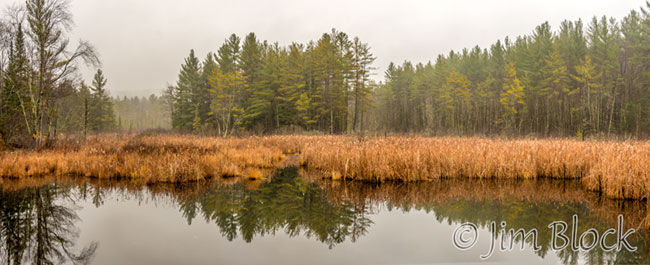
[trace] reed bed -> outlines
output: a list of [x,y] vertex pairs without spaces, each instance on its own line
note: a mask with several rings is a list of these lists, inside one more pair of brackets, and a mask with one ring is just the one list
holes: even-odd
[[254,138],[238,139],[231,139],[179,136],[169,136],[125,137],[118,135],[111,135],[91,138],[85,143],[78,146],[57,146],[50,150],[5,152],[0,155],[0,176],[14,178],[36,177],[52,175],[57,176],[71,175],[106,179],[125,178],[149,183],[158,182],[179,182],[194,181],[212,177],[245,177],[253,179],[260,179],[271,174],[271,170],[284,160],[285,155],[279,145],[271,139]]
[[437,138],[415,137],[384,137],[364,138],[341,136],[278,136],[235,138],[218,138],[191,136],[140,136],[116,134],[91,137],[84,143],[74,144],[64,141],[48,150],[0,152],[0,176],[7,178],[23,178],[50,175],[59,176],[72,175],[106,179],[125,178],[146,183],[163,182],[185,182],[217,177],[240,177],[252,179],[264,179],[271,175],[275,168],[297,163],[314,177],[375,182],[390,181],[426,181],[451,178],[475,178],[522,179],[545,178],[578,179],[588,190],[601,192],[609,198],[624,199],[647,199],[650,191],[650,141],[579,141],[567,139],[517,139],[519,140],[451,137]]
[[301,164],[307,168],[321,170],[324,174],[333,178],[339,178],[378,182],[389,180],[412,181],[422,181],[446,178],[547,178],[580,179],[589,190],[601,192],[610,198],[625,199],[647,199],[650,185],[650,141],[580,141],[565,139],[524,139],[518,140],[471,138],[448,138],[392,137],[372,138],[362,141],[355,138],[326,136],[307,143],[302,147]]

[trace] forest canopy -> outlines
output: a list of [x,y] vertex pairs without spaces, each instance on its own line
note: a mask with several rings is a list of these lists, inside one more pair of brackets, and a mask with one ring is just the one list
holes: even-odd
[[608,17],[594,18],[584,25],[582,21],[563,21],[555,32],[547,22],[537,26],[531,34],[497,42],[487,48],[476,47],[438,56],[434,63],[416,64],[405,62],[401,65],[390,64],[387,71],[385,84],[380,85],[376,94],[378,102],[378,127],[403,132],[423,132],[469,134],[477,133],[488,134],[498,133],[571,136],[623,134],[639,136],[646,135],[650,126],[650,71],[650,14],[647,7],[640,12],[634,11],[620,21]]
[[201,63],[192,50],[182,66],[177,84],[168,89],[167,94],[174,103],[171,109],[173,128],[185,131],[212,130],[224,135],[245,131],[261,133],[314,130],[327,133],[351,133],[364,131],[440,135],[516,135],[597,137],[615,135],[647,136],[650,125],[650,15],[647,8],[632,11],[621,20],[605,17],[595,17],[586,24],[582,21],[563,21],[555,31],[547,21],[536,27],[531,34],[497,41],[488,48],[475,47],[438,56],[433,62],[421,63],[404,62],[400,65],[392,63],[386,68],[384,82],[375,83],[372,79],[374,58],[369,45],[335,29],[306,44],[293,43],[286,47],[259,41],[254,33],[248,34],[243,41],[236,35],[230,35],[216,53],[209,53]]
[[[476,47],[449,52],[425,63],[390,63],[379,82],[373,64],[376,58],[369,44],[356,37],[334,29],[307,43],[292,43],[285,46],[261,40],[253,32],[242,38],[233,33],[214,51],[200,57],[191,49],[181,66],[177,80],[159,95],[129,98],[111,97],[106,88],[108,79],[101,70],[97,53],[90,43],[82,41],[73,46],[68,37],[73,23],[67,0],[27,0],[20,6],[8,8],[0,22],[0,144],[7,146],[41,146],[61,133],[84,134],[119,130],[128,131],[158,128],[223,136],[229,135],[315,132],[332,134],[381,133],[410,133],[428,135],[480,135],[598,137],[624,136],[647,137],[650,127],[650,3],[619,20],[607,17],[595,17],[589,21],[563,21],[554,30],[548,22],[540,24],[530,34],[496,41],[489,47]],[[78,67],[83,64],[98,69],[88,86],[79,76]]]
[[100,63],[94,48],[89,42],[81,41],[76,45],[72,45],[68,37],[73,24],[68,2],[64,0],[26,0],[23,5],[8,8],[0,23],[0,145],[27,147],[40,147],[47,144],[47,140],[55,139],[57,133],[73,131],[106,130],[114,128],[113,109],[105,90],[106,80],[101,70],[97,71],[90,87],[78,79],[78,68],[81,63],[93,67],[98,67]]
[[305,44],[293,43],[285,47],[259,40],[253,32],[242,40],[233,33],[215,53],[208,53],[201,63],[192,49],[182,66],[176,85],[170,86],[166,93],[173,103],[170,107],[172,125],[176,129],[187,131],[216,131],[219,135],[226,136],[243,130],[261,133],[276,132],[280,130],[315,130],[328,133],[340,133],[364,129],[364,116],[372,106],[371,97],[374,84],[369,78],[372,63],[375,58],[370,51],[369,45],[334,29],[330,33],[326,33],[318,40]]

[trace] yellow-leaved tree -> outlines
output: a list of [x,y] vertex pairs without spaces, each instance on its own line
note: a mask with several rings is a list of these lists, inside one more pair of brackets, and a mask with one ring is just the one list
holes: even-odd
[[580,85],[569,94],[579,99],[580,104],[576,104],[581,107],[571,109],[578,117],[578,119],[581,123],[578,128],[584,136],[585,133],[590,134],[600,130],[600,126],[599,121],[601,120],[599,116],[601,114],[599,110],[601,108],[600,103],[602,94],[601,90],[602,86],[598,81],[602,76],[602,72],[597,71],[596,67],[589,56],[585,56],[580,65],[575,66],[576,74],[571,77],[578,82]]
[[247,84],[241,72],[237,70],[224,73],[220,69],[215,69],[209,79],[210,87],[209,92],[212,98],[211,103],[211,114],[215,120],[218,133],[224,137],[225,137],[232,133],[233,128],[241,122],[243,109],[237,106],[243,91],[247,89]]
[[505,122],[506,128],[512,128],[517,129],[521,128],[522,116],[526,110],[525,95],[524,87],[518,77],[514,63],[510,62],[506,67],[507,78],[504,78],[503,89],[501,93],[500,102],[505,110],[503,114],[503,122]]

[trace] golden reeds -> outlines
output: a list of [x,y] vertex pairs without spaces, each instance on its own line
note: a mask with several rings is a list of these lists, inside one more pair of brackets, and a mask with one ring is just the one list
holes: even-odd
[[[284,156],[281,149],[275,144],[261,139],[250,138],[244,139],[228,139],[179,136],[149,137],[118,137],[114,135],[91,138],[86,144],[78,148],[56,147],[52,150],[33,152],[21,151],[0,154],[0,175],[4,177],[19,178],[52,175],[72,175],[102,178],[124,178],[141,180],[148,183],[155,182],[183,182],[218,176],[243,176],[247,172],[253,172],[244,177],[259,179],[264,177],[261,169],[273,168],[283,160]],[[246,170],[251,167],[255,170]]]
[[525,140],[511,140],[474,138],[379,137],[362,141],[349,137],[324,136],[313,138],[306,142],[301,151],[301,165],[311,169],[320,169],[324,176],[338,178],[341,173],[343,178],[368,181],[398,180],[403,181],[426,180],[461,177],[478,178],[549,178],[580,179],[590,190],[602,192],[608,197],[622,199],[647,199],[650,186],[650,142],[645,141],[578,141],[565,139]]
[[607,197],[623,199],[646,199],[650,190],[650,141],[580,141],[565,139],[528,139],[514,140],[475,138],[378,137],[361,140],[355,137],[337,136],[278,136],[235,138],[217,138],[190,136],[135,136],[118,134],[91,137],[81,145],[57,145],[52,150],[0,152],[0,176],[18,178],[52,175],[58,176],[75,175],[99,178],[126,178],[148,183],[193,181],[213,177],[238,177],[263,180],[275,168],[298,163],[313,175],[329,178],[379,182],[388,180],[417,181],[462,177],[473,178],[553,178],[580,179],[589,190],[603,192]]

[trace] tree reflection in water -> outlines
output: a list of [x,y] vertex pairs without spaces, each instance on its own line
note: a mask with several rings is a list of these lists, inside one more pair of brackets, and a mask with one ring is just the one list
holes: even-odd
[[93,243],[86,247],[79,253],[74,253],[74,245],[79,233],[74,224],[79,219],[74,209],[74,200],[70,195],[70,188],[55,184],[51,184],[38,187],[34,187],[11,191],[0,191],[0,243],[1,259],[4,264],[60,264],[64,263],[83,264],[89,264],[97,248],[97,244]]
[[[101,181],[75,180],[81,182],[64,185],[49,184],[34,188],[23,188],[0,192],[1,259],[8,264],[32,263],[39,264],[51,264],[65,261],[82,264],[89,262],[97,249],[97,244],[91,244],[76,255],[72,250],[78,234],[74,226],[77,219],[75,204],[77,200],[89,201],[99,208],[106,201],[116,197],[142,203],[164,203],[179,208],[180,213],[190,226],[198,218],[216,225],[223,237],[230,240],[240,237],[248,243],[257,237],[283,233],[293,237],[301,235],[318,240],[331,248],[345,241],[353,242],[367,234],[372,222],[371,217],[382,210],[407,212],[418,210],[427,212],[440,223],[456,226],[469,221],[485,228],[491,221],[507,221],[507,228],[530,230],[534,228],[539,231],[538,245],[542,248],[534,253],[543,258],[550,254],[551,235],[547,224],[559,220],[570,222],[573,213],[580,217],[580,233],[593,226],[601,233],[609,228],[616,227],[616,216],[623,213],[627,227],[641,228],[647,217],[646,202],[630,202],[603,200],[595,193],[586,191],[578,182],[546,180],[509,181],[503,180],[446,180],[433,182],[372,184],[353,182],[308,180],[294,166],[279,170],[268,182],[250,182],[233,180],[179,184],[159,184],[146,186],[126,181]],[[606,252],[599,248],[586,252],[575,252],[568,248],[555,253],[563,264],[645,264],[649,257],[647,232],[636,232],[630,242],[639,249],[634,253],[625,250]],[[449,240],[451,235],[440,235],[436,240]],[[527,248],[532,249],[532,242],[526,242]],[[419,227],[404,227],[405,231]],[[413,244],[427,244],[427,242],[413,242]]]
[[199,212],[206,221],[216,223],[224,237],[232,241],[239,233],[246,242],[251,242],[255,235],[263,236],[268,234],[272,235],[281,230],[292,237],[302,234],[306,236],[315,238],[331,247],[348,240],[355,242],[358,237],[365,235],[372,222],[369,217],[371,213],[369,207],[361,206],[351,202],[344,202],[335,204],[329,201],[324,191],[314,184],[302,181],[298,176],[296,168],[287,168],[274,175],[271,181],[264,183],[253,189],[248,189],[241,183],[229,185],[217,184],[207,191],[194,196],[178,199],[183,214],[190,224]]
[[[422,210],[434,215],[438,222],[456,226],[463,223],[470,222],[487,229],[491,222],[499,223],[504,220],[507,224],[506,230],[512,229],[538,230],[539,234],[537,242],[541,249],[534,252],[543,259],[551,250],[552,232],[547,226],[554,221],[566,221],[570,227],[573,214],[579,215],[578,236],[590,228],[595,228],[601,234],[608,229],[617,227],[616,219],[619,214],[624,215],[625,229],[632,228],[638,230],[628,240],[638,248],[634,253],[624,249],[620,251],[605,251],[598,247],[590,251],[574,251],[569,247],[555,253],[563,264],[647,264],[650,259],[649,247],[650,243],[642,225],[648,217],[646,202],[604,200],[595,193],[587,191],[577,182],[549,180],[473,180],[449,180],[421,183],[396,183],[371,185],[362,183],[321,182],[320,186],[328,195],[331,201],[352,201],[358,205],[383,206],[389,210],[400,210],[406,212],[413,210]],[[616,245],[615,236],[609,236],[606,241],[607,245]],[[533,249],[532,241],[528,240],[526,244],[528,249]],[[570,237],[571,226],[566,233]],[[522,244],[518,238],[516,247]]]

